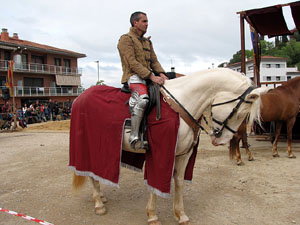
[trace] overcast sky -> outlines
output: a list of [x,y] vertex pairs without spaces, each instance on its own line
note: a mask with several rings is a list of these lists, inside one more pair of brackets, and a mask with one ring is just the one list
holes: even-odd
[[[117,44],[120,36],[128,32],[130,27],[129,18],[132,12],[137,11],[147,12],[149,23],[148,30],[145,36],[150,36],[159,60],[166,71],[170,71],[171,66],[176,67],[176,72],[187,74],[192,72],[217,66],[221,63],[229,60],[233,54],[240,50],[240,19],[236,12],[292,2],[284,0],[230,0],[226,1],[220,0],[153,0],[149,1],[125,0],[110,0],[106,1],[100,0],[53,0],[49,1],[31,0],[10,1],[8,5],[6,0],[0,0],[6,6],[6,10],[2,10],[0,17],[1,28],[7,28],[10,36],[14,33],[18,33],[20,39],[26,40],[83,53],[88,56],[78,60],[78,67],[83,69],[81,80],[83,86],[87,88],[96,83],[98,77],[96,60],[99,60],[100,71],[99,76],[107,85],[119,87],[122,74],[120,60],[117,48]],[[289,7],[284,7],[287,23],[290,29],[294,28]],[[251,44],[249,37],[249,28],[247,24],[245,28],[246,36],[246,48],[250,50]]]

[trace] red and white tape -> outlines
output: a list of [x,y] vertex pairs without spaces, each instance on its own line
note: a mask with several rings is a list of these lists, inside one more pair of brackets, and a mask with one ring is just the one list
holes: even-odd
[[23,215],[19,213],[5,209],[1,208],[0,207],[0,211],[7,213],[12,215],[21,217],[27,220],[33,221],[43,225],[54,225],[54,224],[47,222],[43,220],[41,220],[25,215]]

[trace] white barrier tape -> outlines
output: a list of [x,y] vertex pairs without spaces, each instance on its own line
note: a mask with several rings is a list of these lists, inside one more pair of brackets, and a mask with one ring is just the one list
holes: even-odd
[[25,215],[23,215],[19,213],[12,211],[6,209],[0,208],[0,211],[7,213],[12,215],[21,217],[27,220],[33,221],[43,225],[54,225],[54,224],[41,220]]

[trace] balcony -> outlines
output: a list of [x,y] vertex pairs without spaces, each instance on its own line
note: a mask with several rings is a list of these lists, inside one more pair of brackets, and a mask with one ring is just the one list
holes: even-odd
[[[74,67],[76,68],[58,66],[46,64],[42,64],[30,63],[29,64],[25,63],[14,63],[14,71],[16,72],[20,72],[45,74],[64,75],[82,75],[82,69],[80,68]],[[8,69],[8,61],[6,60],[0,60],[0,71],[7,71]]]
[[[30,87],[16,86],[15,85],[14,90],[15,97],[41,97],[46,96],[44,97],[53,96],[79,96],[84,90],[83,88],[79,87],[74,88],[62,87]],[[4,86],[0,86],[0,89],[4,88]]]

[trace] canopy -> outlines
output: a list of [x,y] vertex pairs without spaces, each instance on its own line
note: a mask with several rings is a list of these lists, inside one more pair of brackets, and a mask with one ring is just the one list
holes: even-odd
[[[293,34],[293,31],[290,31],[287,26],[283,15],[282,6],[284,5],[277,5],[273,6],[264,8],[248,10],[244,12],[246,20],[248,21],[250,25],[254,27],[257,32],[262,35],[274,36],[289,35]],[[300,28],[300,2],[298,1],[292,3],[286,4],[290,6],[294,22],[298,31]]]

